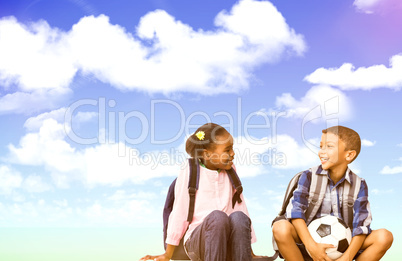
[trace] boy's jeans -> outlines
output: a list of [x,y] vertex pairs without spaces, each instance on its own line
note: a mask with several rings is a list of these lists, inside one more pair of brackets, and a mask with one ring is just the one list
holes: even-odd
[[229,216],[225,213],[221,211],[215,210],[206,217],[202,224],[197,227],[193,232],[191,236],[187,241],[185,245],[188,254],[192,261],[225,261],[229,260],[234,261],[252,261],[251,250],[251,220],[247,215],[239,211],[233,213]]

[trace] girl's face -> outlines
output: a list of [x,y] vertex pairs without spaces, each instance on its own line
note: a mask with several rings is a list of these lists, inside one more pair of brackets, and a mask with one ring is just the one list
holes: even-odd
[[216,137],[215,143],[211,147],[210,149],[205,150],[203,155],[204,161],[205,166],[209,169],[214,170],[222,169],[227,170],[231,169],[233,162],[234,156],[235,154],[233,150],[233,138],[228,132]]

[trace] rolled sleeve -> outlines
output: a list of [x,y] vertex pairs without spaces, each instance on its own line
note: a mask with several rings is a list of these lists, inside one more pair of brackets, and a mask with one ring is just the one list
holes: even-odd
[[289,219],[302,219],[306,221],[305,212],[308,206],[308,202],[309,190],[311,182],[311,173],[310,171],[306,171],[302,173],[298,182],[298,186],[297,187],[293,193],[293,196],[289,203],[287,207],[286,213],[286,217]]
[[357,198],[354,203],[354,207],[353,227],[352,236],[355,236],[363,234],[366,235],[371,233],[371,229],[370,227],[372,219],[372,215],[368,198],[368,188],[366,183],[364,179],[362,179],[360,189]]

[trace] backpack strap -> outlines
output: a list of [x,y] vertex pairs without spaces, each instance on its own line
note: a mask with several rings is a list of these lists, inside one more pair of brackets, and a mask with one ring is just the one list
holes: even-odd
[[287,206],[288,206],[290,201],[293,196],[293,192],[294,192],[298,185],[299,180],[304,171],[300,171],[302,172],[297,173],[291,180],[288,185],[283,202],[282,207],[279,213],[278,212],[278,216],[281,216],[285,214],[286,212]]
[[195,205],[195,198],[196,192],[198,189],[200,168],[198,163],[196,159],[190,157],[189,162],[189,179],[188,190],[190,198],[189,203],[189,207],[187,220],[190,224],[191,223],[193,218]]
[[240,180],[236,172],[232,167],[231,169],[227,171],[227,173],[234,189],[236,191],[232,198],[232,207],[233,209],[237,201],[240,204],[242,201],[240,197],[241,193],[243,192],[243,188]]
[[[281,209],[277,216],[276,217],[272,222],[271,226],[273,226],[275,222],[286,219],[285,215],[287,207],[288,207],[289,203],[293,196],[293,192],[294,192],[298,185],[299,180],[301,176],[305,171],[300,171],[302,172],[297,173],[290,181],[286,190],[284,198]],[[272,257],[268,257],[269,259],[267,260],[275,260],[280,254],[278,247],[273,235],[272,236],[272,240],[273,248],[275,251],[274,255]]]
[[305,211],[306,223],[307,225],[311,222],[317,213],[321,205],[324,198],[328,182],[328,177],[327,179],[326,171],[322,171],[321,166],[317,166],[310,169],[311,174],[311,181],[308,202],[308,206],[306,212]]
[[351,171],[349,169],[350,184],[349,182],[345,180],[344,183],[343,187],[342,204],[342,211],[343,217],[346,222],[351,229],[353,228],[353,213],[354,213],[353,209],[354,203],[357,198],[360,188],[362,179]]

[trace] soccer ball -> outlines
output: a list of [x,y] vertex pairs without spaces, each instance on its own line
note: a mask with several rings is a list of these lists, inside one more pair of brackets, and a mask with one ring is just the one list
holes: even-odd
[[335,260],[342,256],[349,246],[351,239],[351,231],[344,221],[334,216],[328,215],[314,220],[309,224],[308,229],[313,239],[318,243],[331,244],[335,246],[335,248],[327,248],[326,252],[329,258]]

